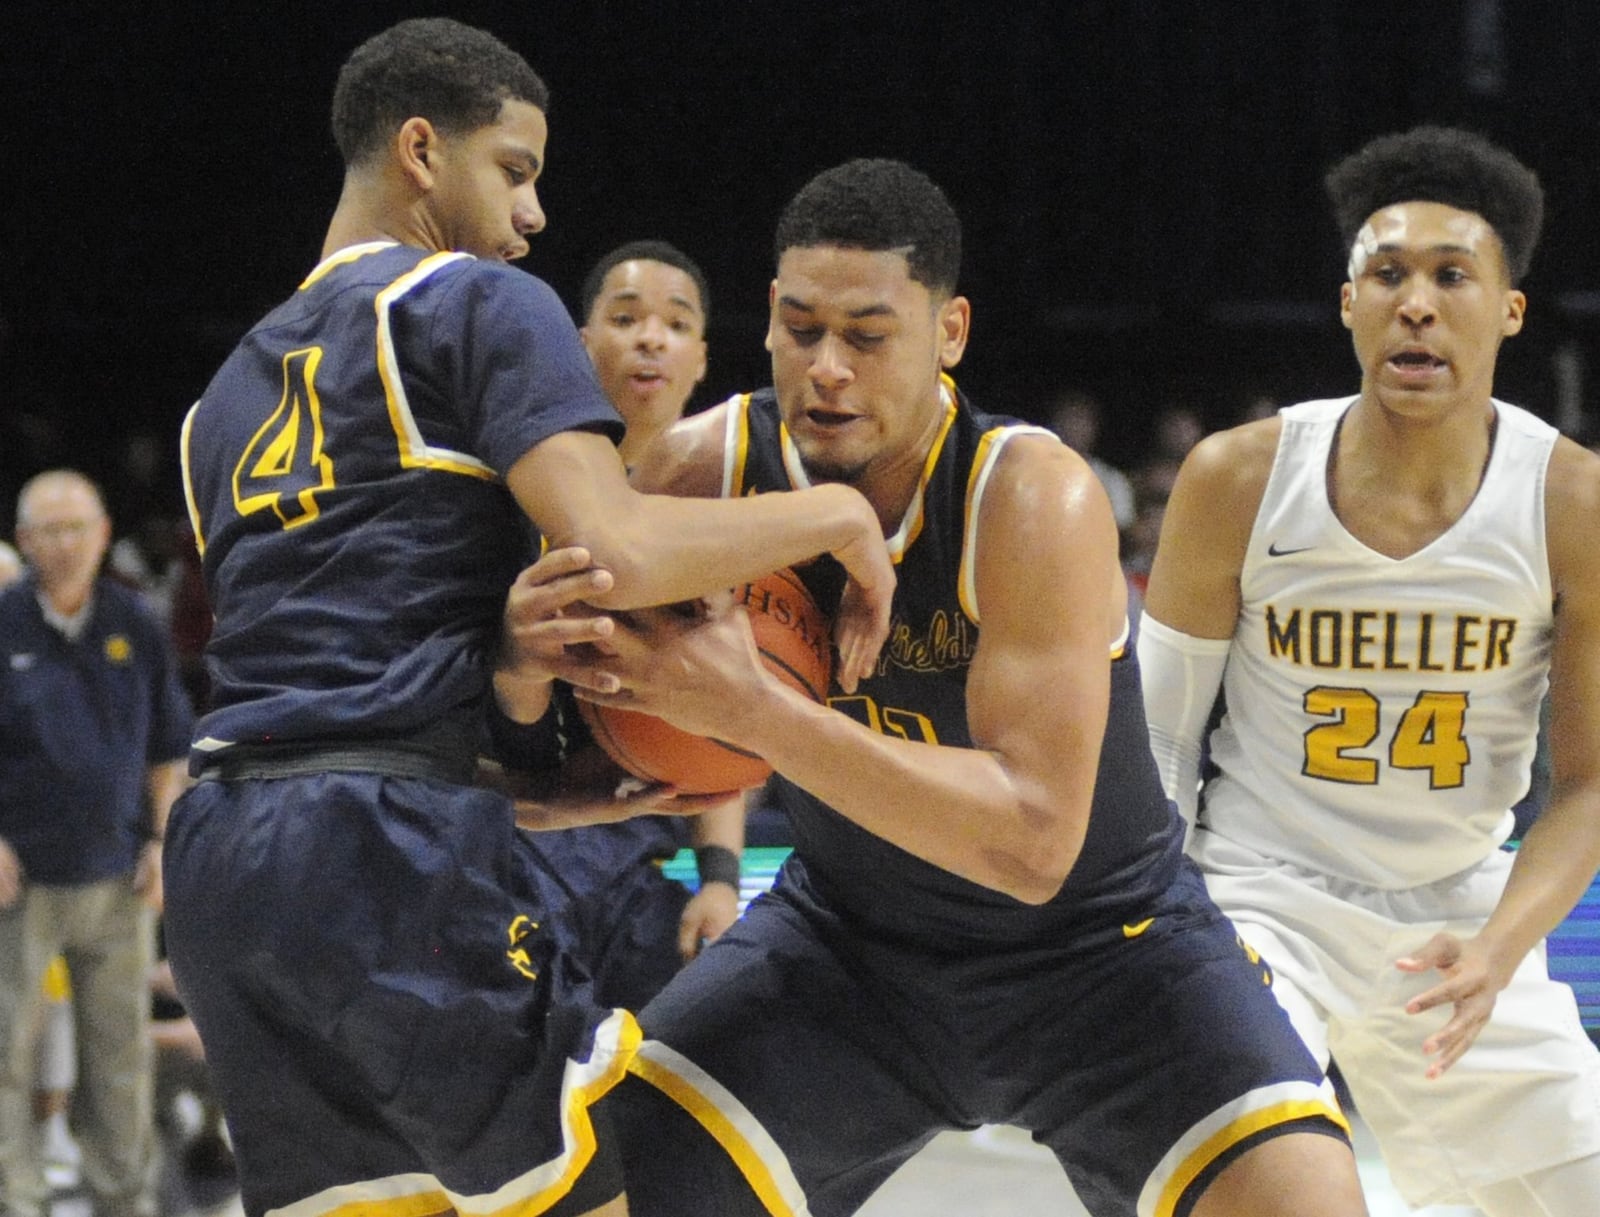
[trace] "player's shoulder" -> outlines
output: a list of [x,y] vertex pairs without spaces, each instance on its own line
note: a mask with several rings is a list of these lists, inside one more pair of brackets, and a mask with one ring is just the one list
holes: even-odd
[[1252,496],[1259,500],[1275,463],[1285,424],[1282,413],[1255,420],[1209,434],[1201,439],[1183,460],[1178,482],[1220,497]]
[[981,484],[985,524],[996,523],[1002,527],[1041,526],[1074,529],[1093,519],[1116,529],[1110,503],[1102,483],[1084,457],[1044,428],[1012,421],[985,431],[981,442],[990,449],[992,464],[988,470],[974,470],[974,484]]
[[1573,550],[1586,555],[1591,548],[1594,521],[1600,518],[1600,455],[1565,436],[1560,436],[1555,441],[1550,453],[1545,486],[1547,535],[1553,548],[1571,540]]
[[664,493],[682,497],[718,497],[722,492],[723,475],[728,452],[745,442],[744,433],[752,394],[742,393],[676,421],[653,440],[629,474],[635,488],[647,493]]

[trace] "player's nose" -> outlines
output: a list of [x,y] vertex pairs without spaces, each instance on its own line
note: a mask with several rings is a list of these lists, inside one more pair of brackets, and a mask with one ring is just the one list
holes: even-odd
[[652,314],[645,318],[638,331],[638,340],[641,346],[657,350],[665,348],[668,335],[668,331],[664,321],[658,316]]
[[836,388],[848,382],[853,374],[848,361],[844,343],[836,335],[826,334],[813,347],[809,376],[819,389]]
[[547,219],[537,192],[531,183],[517,194],[512,217],[513,225],[519,235],[526,237],[539,233],[546,227]]

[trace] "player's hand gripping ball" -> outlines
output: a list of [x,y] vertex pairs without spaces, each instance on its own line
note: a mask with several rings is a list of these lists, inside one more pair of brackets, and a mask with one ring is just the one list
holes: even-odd
[[[600,747],[627,772],[645,781],[673,785],[679,794],[710,794],[739,791],[762,784],[772,772],[764,759],[718,740],[690,734],[656,717],[636,711],[580,702],[580,711]],[[826,697],[832,670],[831,625],[794,571],[785,568],[735,590],[735,600],[746,607],[756,644],[765,666],[784,683],[820,702]]]

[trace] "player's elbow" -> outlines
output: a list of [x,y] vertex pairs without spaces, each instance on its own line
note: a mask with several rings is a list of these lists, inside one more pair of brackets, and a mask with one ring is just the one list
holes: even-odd
[[1008,848],[995,859],[1002,890],[1021,903],[1037,906],[1047,903],[1058,894],[1077,861],[1083,844],[1083,832],[1071,819],[1056,812],[1025,812],[1021,813],[1021,827]]
[[611,586],[606,592],[593,594],[589,601],[598,608],[624,610],[660,602],[661,597],[655,594],[654,571],[659,568],[659,548],[641,512],[620,510],[608,519],[595,521],[567,543],[581,546],[588,550],[593,567],[607,571],[611,576]]

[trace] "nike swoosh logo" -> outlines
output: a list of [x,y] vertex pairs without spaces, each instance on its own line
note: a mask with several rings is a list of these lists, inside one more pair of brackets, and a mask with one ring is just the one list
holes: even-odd
[[1274,557],[1288,556],[1308,551],[1317,547],[1309,546],[1284,549],[1280,549],[1275,542],[1269,544],[1267,552],[1269,556]]
[[1133,939],[1141,935],[1153,924],[1154,918],[1148,918],[1140,922],[1133,924],[1125,924],[1122,928],[1125,939]]

